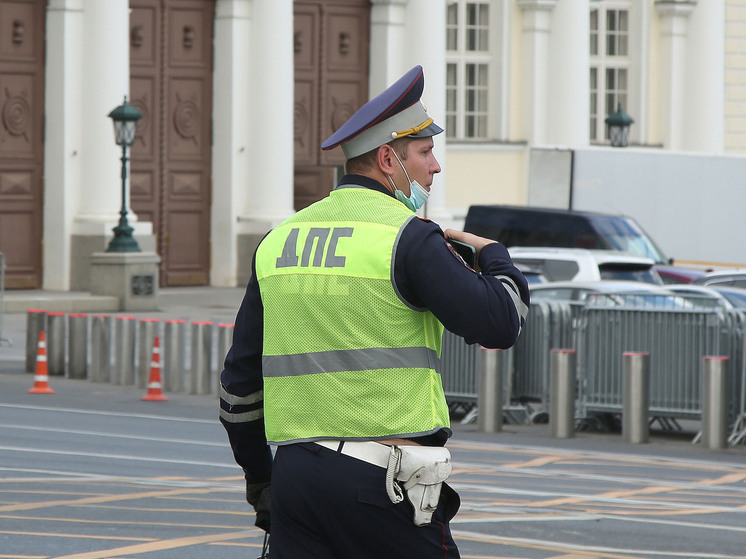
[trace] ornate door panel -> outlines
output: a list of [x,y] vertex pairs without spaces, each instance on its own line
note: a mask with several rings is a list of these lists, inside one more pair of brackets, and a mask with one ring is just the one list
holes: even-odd
[[320,143],[343,123],[368,99],[368,65],[370,10],[370,0],[296,0],[294,5],[295,95],[295,208],[299,209],[325,196],[333,185],[334,168],[343,164],[344,159],[340,149],[321,153]]
[[209,283],[211,144],[212,82],[212,57],[214,2],[210,0],[131,0],[131,82],[132,102],[144,114],[133,151],[131,200],[133,208],[140,218],[152,221],[158,238],[157,247],[162,260],[160,273],[162,285],[200,285]]
[[44,73],[44,28],[45,0],[0,0],[0,251],[5,255],[6,265],[5,286],[9,288],[37,288],[41,286],[42,264],[43,157]]

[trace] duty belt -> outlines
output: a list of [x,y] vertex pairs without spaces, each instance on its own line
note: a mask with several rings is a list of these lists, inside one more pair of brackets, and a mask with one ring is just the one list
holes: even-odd
[[429,524],[438,505],[442,484],[450,475],[452,471],[450,452],[444,447],[410,446],[387,445],[371,441],[362,442],[350,441],[315,441],[321,446],[382,468],[386,468],[386,491],[391,501],[396,504],[403,500],[405,491],[414,508],[414,522],[418,527]]

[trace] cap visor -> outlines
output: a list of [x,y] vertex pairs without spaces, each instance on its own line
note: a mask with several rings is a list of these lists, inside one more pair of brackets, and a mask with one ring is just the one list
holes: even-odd
[[434,136],[443,132],[444,130],[434,122],[427,127],[415,134],[408,135],[407,137],[412,138],[424,138]]

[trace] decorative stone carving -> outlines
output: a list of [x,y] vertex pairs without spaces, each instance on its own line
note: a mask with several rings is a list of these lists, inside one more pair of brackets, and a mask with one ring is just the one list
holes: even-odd
[[189,25],[185,25],[183,28],[183,36],[182,41],[183,47],[188,50],[194,47],[195,41],[195,31],[193,26]]
[[197,141],[196,135],[198,135],[200,122],[200,110],[198,105],[191,99],[181,100],[177,93],[177,103],[173,115],[173,121],[174,127],[178,134],[185,139],[192,139],[196,145]]
[[141,99],[132,99],[131,103],[142,115],[141,119],[138,121],[136,129],[135,141],[139,140],[142,145],[147,145],[146,139],[148,136],[151,118],[150,109],[145,99],[144,95]]
[[341,32],[339,35],[339,50],[340,54],[345,55],[349,54],[351,43],[351,38],[349,32]]
[[309,113],[308,108],[306,105],[306,98],[296,101],[294,105],[294,138],[301,146],[305,146],[304,137],[309,125]]
[[336,131],[339,128],[354,114],[355,110],[351,103],[347,102],[340,102],[334,97],[332,97],[333,110],[331,116],[331,122],[332,130]]
[[22,95],[13,95],[6,89],[7,98],[2,108],[2,120],[4,127],[11,136],[23,136],[27,138],[27,133],[31,120],[31,109],[28,100]]
[[131,29],[130,36],[130,43],[132,47],[137,48],[141,47],[143,43],[144,39],[144,31],[142,25],[136,25]]
[[25,30],[24,24],[22,20],[14,20],[12,30],[12,40],[13,44],[19,45],[23,43],[24,40]]

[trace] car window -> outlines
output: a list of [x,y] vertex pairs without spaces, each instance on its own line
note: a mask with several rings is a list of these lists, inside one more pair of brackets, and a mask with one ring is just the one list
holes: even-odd
[[639,226],[631,220],[621,218],[593,216],[589,218],[598,232],[603,236],[613,249],[627,252],[652,259],[657,262],[662,263],[667,260],[661,249],[657,246],[651,238],[646,235]]
[[742,293],[737,293],[734,291],[720,291],[721,294],[734,306],[738,308],[746,308],[746,290]]
[[724,276],[720,277],[716,277],[708,278],[702,284],[710,286],[715,286],[746,288],[746,277],[734,276]]
[[517,256],[513,258],[513,262],[517,264],[524,265],[531,268],[541,270],[542,275],[549,281],[556,281],[571,280],[578,274],[579,268],[577,262],[571,260],[532,258],[523,258]]
[[628,280],[656,284],[662,284],[660,277],[652,267],[631,266],[614,264],[615,265],[601,265],[599,268],[601,280]]

